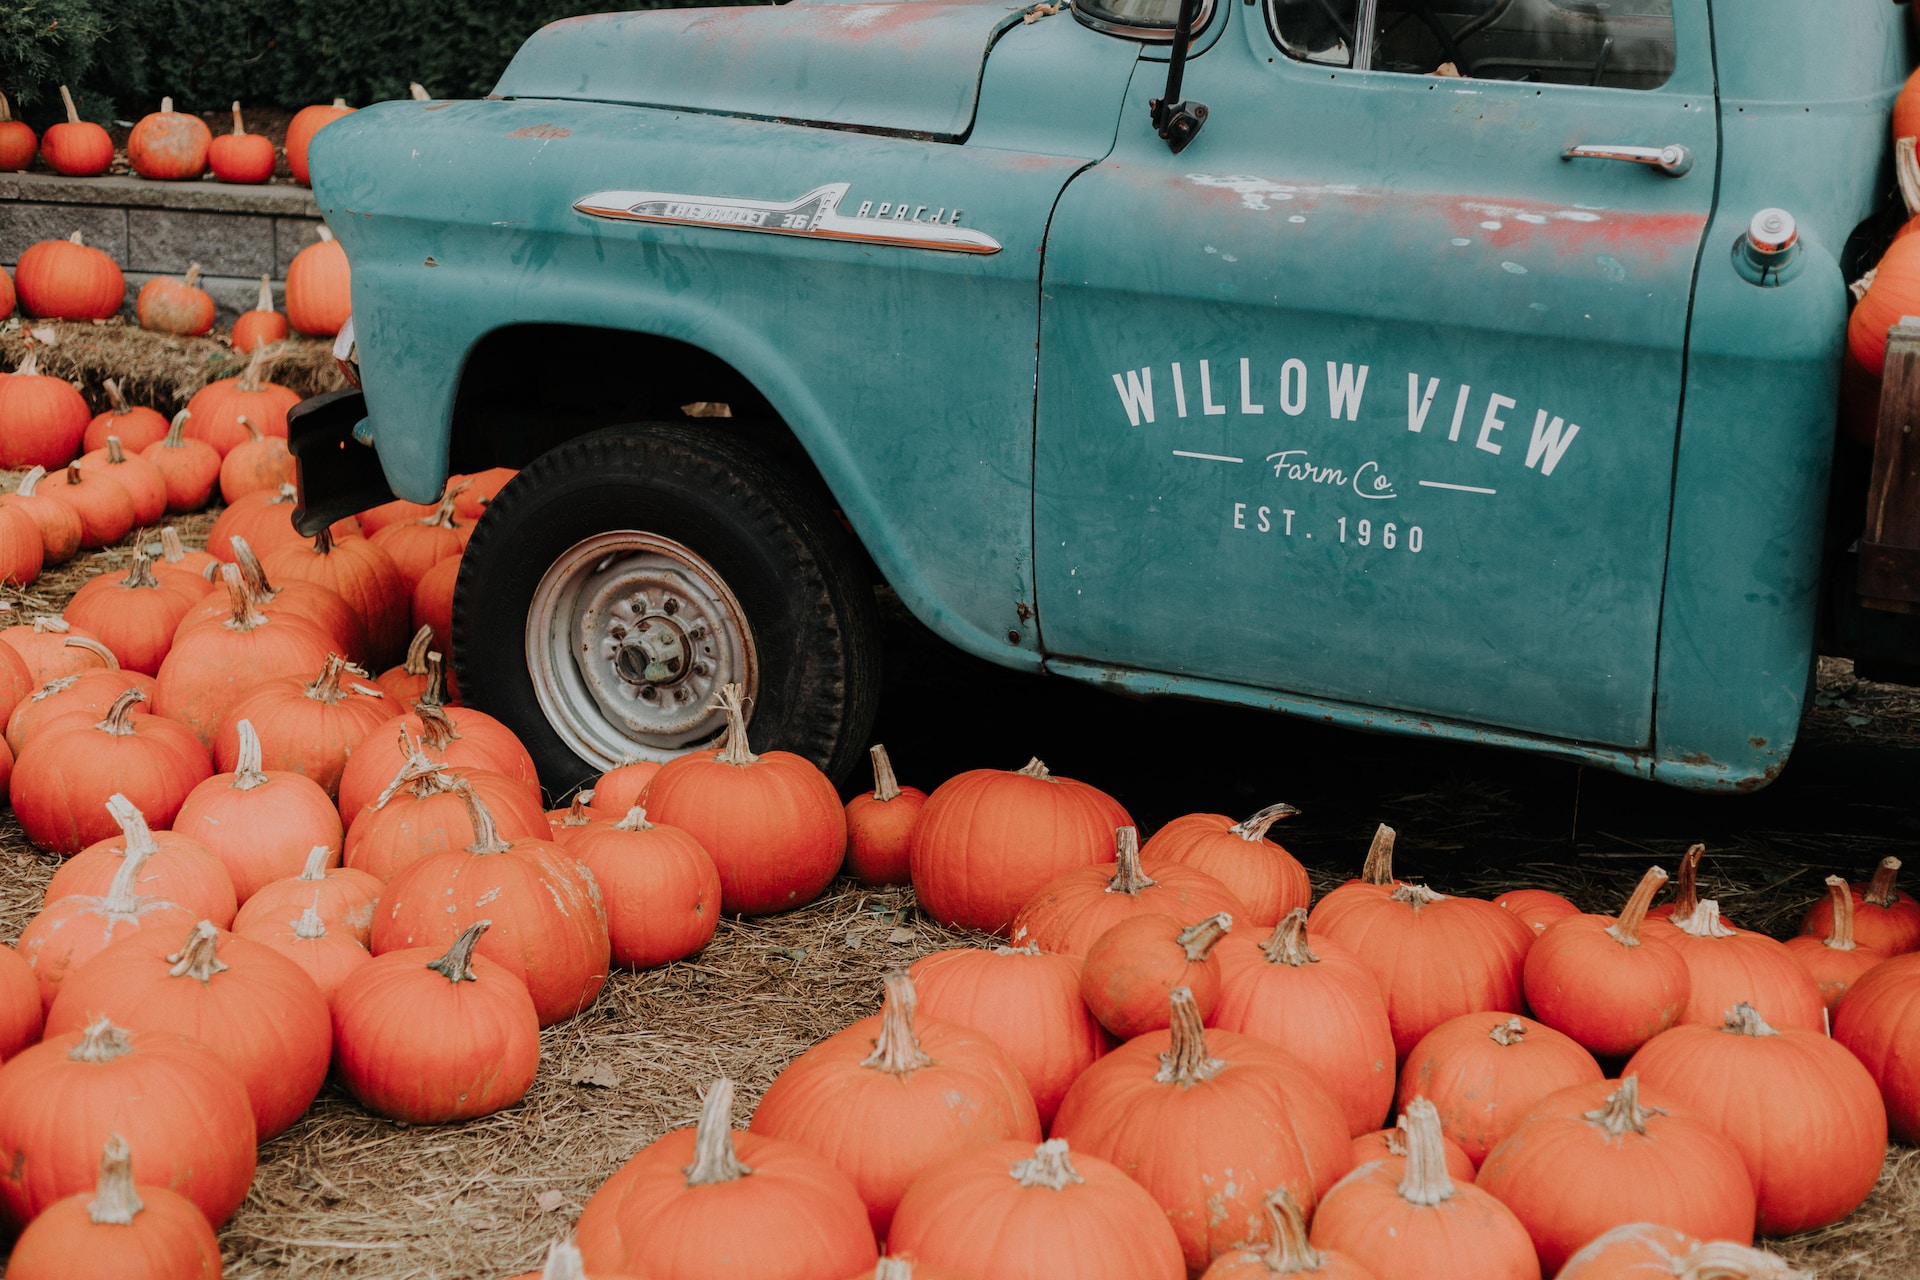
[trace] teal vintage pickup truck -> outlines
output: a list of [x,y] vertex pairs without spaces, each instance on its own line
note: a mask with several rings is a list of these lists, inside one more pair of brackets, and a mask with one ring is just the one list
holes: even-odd
[[1885,0],[1094,0],[1046,4],[795,2],[781,6],[616,13],[557,22],[528,39],[485,101],[386,102],[329,126],[312,145],[313,188],[354,269],[350,352],[360,390],[308,405],[293,427],[308,527],[389,496],[430,501],[452,471],[521,467],[475,531],[458,583],[453,643],[463,694],[522,733],[549,781],[563,786],[624,757],[661,758],[713,739],[719,685],[743,681],[754,696],[755,743],[801,751],[844,777],[865,747],[878,689],[875,584],[884,583],[933,631],[973,655],[1131,693],[1218,700],[1378,730],[1505,744],[1695,789],[1753,789],[1777,775],[1795,741],[1830,584],[1853,536],[1827,519],[1848,285],[1892,232],[1887,110],[1909,67],[1905,9]]

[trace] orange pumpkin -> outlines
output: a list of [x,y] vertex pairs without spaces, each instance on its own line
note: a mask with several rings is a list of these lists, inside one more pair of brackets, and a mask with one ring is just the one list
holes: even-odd
[[337,1074],[350,1093],[373,1113],[414,1124],[442,1123],[487,1115],[521,1101],[533,1081],[539,1058],[538,1018],[527,989],[512,972],[475,951],[490,923],[482,919],[462,929],[445,950],[416,947],[389,951],[360,967],[337,988],[332,1007]]
[[875,781],[874,789],[847,801],[846,816],[848,835],[845,870],[862,883],[873,886],[910,883],[909,844],[912,827],[928,795],[917,788],[900,786],[883,743],[869,747]]
[[12,798],[16,817],[37,846],[71,854],[114,834],[117,828],[103,808],[111,795],[123,792],[157,828],[169,828],[191,788],[212,774],[211,761],[189,730],[159,715],[132,715],[132,707],[148,697],[138,688],[123,692],[100,722],[87,717],[70,717],[50,727],[24,749],[15,765]]
[[188,336],[202,336],[212,331],[215,315],[215,305],[210,295],[199,287],[200,269],[198,262],[190,264],[183,280],[160,276],[148,280],[137,293],[135,303],[136,320],[142,329]]
[[[387,525],[370,535],[370,541],[389,555],[399,569],[409,600],[428,571],[444,559],[460,556],[463,545],[457,534],[452,513],[454,496],[450,491],[430,514],[417,520],[406,520]],[[416,620],[416,627],[424,624]]]
[[0,1062],[10,1059],[41,1038],[45,1012],[32,966],[13,947],[0,944]]
[[1920,1036],[1920,954],[1895,957],[1874,968],[1854,985],[1834,1015],[1833,1038],[1858,1058],[1879,1087],[1891,1133],[1909,1144],[1920,1139],[1920,1056],[1912,1053],[1912,1046]]
[[1075,957],[1046,953],[1029,944],[1025,947],[960,948],[937,951],[918,960],[909,969],[923,1011],[934,1018],[976,1030],[998,1044],[1009,1056],[1028,1086],[1043,1128],[1049,1128],[1070,1085],[1113,1044],[1094,1018],[1079,993],[1080,961]]
[[167,418],[152,408],[128,405],[117,379],[107,378],[102,380],[102,385],[108,396],[110,408],[90,420],[83,437],[83,448],[89,452],[104,448],[110,435],[119,437],[126,448],[138,451],[165,437],[169,426]]
[[162,97],[159,111],[142,117],[133,127],[126,142],[129,166],[142,177],[159,180],[178,180],[198,178],[205,170],[212,137],[209,127],[197,116],[173,111],[171,97]]
[[371,961],[370,952],[347,932],[329,930],[318,910],[317,899],[296,917],[285,921],[261,920],[235,934],[269,948],[295,964],[312,980],[330,1006],[338,989],[358,968]]
[[1856,1209],[1874,1187],[1886,1155],[1886,1116],[1873,1078],[1853,1055],[1818,1031],[1775,1030],[1749,1005],[1737,1004],[1720,1027],[1681,1026],[1657,1036],[1635,1054],[1624,1069],[1661,1097],[1674,1098],[1717,1128],[1739,1149],[1756,1187],[1758,1232],[1783,1236],[1828,1225]]
[[688,831],[714,859],[722,885],[722,910],[732,913],[765,914],[806,904],[819,895],[837,873],[846,845],[845,813],[830,780],[809,760],[784,750],[755,754],[748,745],[742,685],[726,684],[719,699],[729,719],[723,748],[690,752],[665,764],[646,791],[650,810],[656,820]]
[[450,652],[452,647],[451,628],[454,591],[458,577],[462,556],[456,552],[434,563],[416,582],[410,601],[410,618],[414,628],[430,628],[439,639],[440,647]]
[[255,1134],[251,1108],[243,1084],[212,1050],[173,1032],[126,1030],[102,1018],[80,1032],[51,1037],[0,1067],[0,1160],[21,1174],[0,1180],[0,1208],[14,1224],[25,1224],[61,1199],[94,1186],[98,1156],[111,1134],[122,1134],[131,1149],[135,1183],[167,1188],[189,1199],[212,1225],[224,1224],[244,1198],[255,1170]]
[[[628,759],[603,773],[584,797],[594,814],[616,818],[625,815],[635,805],[644,802],[647,790],[664,762]],[[425,671],[423,650],[422,676]]]
[[1681,1260],[1700,1243],[1685,1232],[1655,1223],[1633,1223],[1611,1229],[1597,1237],[1571,1257],[1555,1280],[1668,1280],[1682,1271]]
[[314,781],[329,797],[337,798],[340,778],[351,753],[372,731],[388,722],[392,711],[381,692],[347,675],[345,658],[330,652],[317,677],[289,676],[266,682],[240,699],[223,719],[212,744],[215,764],[223,771],[236,770],[241,752],[237,724],[242,718],[252,723],[259,738],[262,768],[298,773]]
[[[68,717],[86,715],[89,723],[104,718],[120,695],[135,688],[150,696],[153,684],[151,677],[120,669],[110,650],[93,639],[68,635],[62,643],[97,653],[113,664],[50,680],[17,706],[8,720],[6,734],[9,748],[16,756],[36,739]],[[136,703],[131,712],[144,715],[149,709],[146,703]],[[12,646],[0,646],[12,655]]]
[[0,496],[0,505],[20,511],[31,519],[40,533],[46,565],[56,565],[70,560],[79,549],[83,530],[79,514],[67,503],[37,491],[47,474],[45,467],[35,466],[21,479],[15,493]]
[[203,744],[210,744],[223,716],[238,700],[267,681],[319,669],[334,647],[331,639],[308,620],[286,612],[272,618],[258,610],[237,565],[222,565],[222,577],[227,589],[228,615],[226,620],[182,627],[159,671],[155,691],[155,713],[185,724]]
[[132,503],[134,527],[145,526],[158,521],[166,509],[167,490],[164,476],[154,464],[137,454],[127,454],[125,442],[114,436],[110,436],[101,448],[81,456],[77,464],[84,469],[102,470],[125,489]]
[[11,645],[0,644],[0,711],[8,722],[21,703],[30,697],[35,688],[31,673],[25,660]]
[[309,336],[332,336],[338,333],[351,313],[351,271],[345,251],[326,226],[319,228],[319,240],[299,251],[288,266],[285,289],[286,314],[292,329]]
[[493,815],[498,832],[508,840],[545,838],[549,829],[542,816],[536,816],[522,787],[495,771],[475,769],[454,770],[445,764],[420,754],[417,741],[409,741],[407,763],[375,801],[357,814],[346,832],[345,864],[388,882],[401,871],[428,855],[463,849],[478,837],[463,793],[473,793]]
[[1101,934],[1087,952],[1082,964],[1080,989],[1090,1011],[1108,1031],[1123,1041],[1169,1025],[1169,995],[1178,990],[1186,990],[1203,1020],[1211,1015],[1218,1002],[1221,984],[1220,963],[1213,950],[1231,927],[1231,915],[1220,913],[1184,928],[1176,918],[1157,914],[1130,916]]
[[1170,997],[1171,1028],[1129,1041],[1090,1066],[1068,1091],[1050,1132],[1079,1150],[1112,1162],[1148,1190],[1175,1230],[1189,1271],[1200,1272],[1214,1257],[1241,1244],[1262,1242],[1269,1228],[1263,1205],[1266,1192],[1284,1185],[1309,1212],[1351,1168],[1352,1152],[1347,1125],[1336,1102],[1297,1059],[1273,1046],[1225,1031],[1204,1032],[1200,1011],[1190,993],[1181,988]]
[[1539,935],[1552,923],[1564,917],[1581,914],[1579,907],[1561,895],[1545,890],[1529,888],[1506,892],[1493,900],[1495,904],[1516,915]]
[[591,788],[576,793],[566,808],[547,811],[549,837],[557,844],[566,845],[589,829],[602,830],[614,825],[615,820],[599,814],[588,806],[595,793]]
[[[295,485],[285,483],[277,492],[261,491],[245,495],[218,515],[206,541],[206,551],[226,562],[236,559],[231,540],[236,536],[244,537],[256,555],[264,559],[285,546],[302,544],[308,540],[293,527],[292,515],[298,498]],[[335,539],[351,537],[358,531],[351,518],[329,526]]]
[[612,963],[631,969],[654,967],[693,955],[710,941],[717,927],[721,886],[713,860],[690,834],[668,825],[649,822],[643,807],[636,806],[623,820],[580,835],[569,850],[590,871],[606,902]]
[[45,564],[45,546],[38,527],[27,513],[17,507],[0,505],[0,582],[19,587],[27,586],[36,580]]
[[704,1092],[697,1126],[670,1131],[631,1158],[595,1192],[579,1218],[574,1241],[590,1271],[626,1271],[660,1280],[836,1280],[874,1267],[877,1252],[867,1211],[849,1179],[824,1157],[804,1145],[729,1127],[735,1088],[723,1075]]
[[[308,581],[327,588],[339,595],[358,616],[366,631],[371,662],[382,667],[401,655],[407,642],[409,601],[401,572],[390,556],[364,537],[335,538],[329,529],[310,541],[284,545],[261,558],[266,570],[276,582]],[[411,700],[396,700],[402,708]]]
[[[407,647],[402,663],[383,672],[378,678],[379,687],[399,707],[410,707],[425,694],[429,679],[427,659],[433,645],[434,635],[431,627],[422,627],[416,631]],[[636,800],[645,789],[644,785],[634,791]]]
[[307,160],[307,155],[313,136],[328,124],[354,110],[346,105],[344,99],[336,97],[330,105],[313,105],[300,109],[289,122],[285,140],[285,149],[289,168],[296,182],[304,186],[311,186]]
[[147,853],[130,848],[105,895],[70,895],[50,901],[21,931],[18,949],[34,971],[43,1006],[50,1008],[65,980],[113,942],[148,927],[164,935],[177,936],[197,922],[195,913],[177,903],[137,895],[135,888]]
[[38,352],[32,350],[13,373],[0,382],[0,468],[42,467],[57,468],[66,466],[77,454],[90,418],[85,401],[68,381],[39,373]]
[[[334,650],[356,663],[364,659],[369,642],[358,616],[338,594],[312,581],[293,580],[281,586],[270,580],[248,540],[236,532],[230,540],[233,562],[238,566],[257,609],[270,618],[291,617],[306,620],[328,637]],[[218,597],[205,598],[182,621],[176,634],[192,628],[225,621],[230,611]]]
[[83,1030],[101,1015],[130,1030],[176,1031],[208,1047],[243,1081],[252,1107],[259,1142],[280,1134],[297,1119],[316,1096],[326,1074],[331,1050],[331,1028],[325,1000],[306,972],[268,947],[224,933],[205,920],[188,930],[184,943],[164,931],[146,930],[110,946],[67,979],[48,1014],[47,1031],[50,1037]]
[[1855,909],[1849,885],[1842,877],[1829,875],[1826,880],[1831,896],[1831,922],[1827,936],[1819,937],[1803,934],[1787,940],[1785,945],[1818,986],[1829,1015],[1837,1007],[1846,990],[1868,970],[1887,958],[1885,953],[1859,946],[1854,939]]
[[1287,1187],[1280,1187],[1271,1192],[1264,1201],[1269,1223],[1268,1245],[1263,1250],[1249,1247],[1218,1255],[1199,1280],[1269,1280],[1275,1276],[1294,1276],[1312,1280],[1377,1280],[1373,1273],[1343,1253],[1315,1249],[1309,1239],[1303,1211]]
[[1896,238],[1877,264],[1870,285],[1855,306],[1847,324],[1848,350],[1870,377],[1883,377],[1888,331],[1905,315],[1920,311],[1920,237],[1905,236]]
[[206,442],[186,436],[185,427],[191,416],[184,408],[174,416],[167,434],[162,440],[143,449],[141,455],[158,469],[166,486],[167,510],[178,513],[196,511],[207,505],[219,476],[221,457],[217,450]]
[[10,105],[4,93],[0,93],[0,171],[23,171],[30,166],[38,153],[39,139],[29,125],[12,117]]
[[[106,252],[85,244],[81,232],[75,231],[65,240],[40,241],[22,251],[14,269],[13,281],[21,309],[37,317],[79,321],[106,320],[118,314],[125,302],[126,284],[121,269]],[[65,126],[56,125],[48,131],[49,139]],[[88,124],[81,127],[101,132],[97,126]]]
[[1668,877],[1663,869],[1653,866],[1644,876],[1617,919],[1581,914],[1553,921],[1536,941],[1525,962],[1524,983],[1528,1003],[1540,1021],[1600,1056],[1623,1057],[1680,1020],[1691,991],[1690,972],[1670,929],[1645,923],[1648,903]]
[[232,330],[231,341],[235,350],[244,354],[268,344],[277,343],[287,338],[290,330],[286,317],[274,309],[270,276],[262,275],[255,307],[241,314],[236,320]]
[[1573,1086],[1544,1098],[1483,1163],[1476,1185],[1503,1201],[1520,1218],[1535,1243],[1541,1266],[1551,1274],[1587,1242],[1613,1227],[1636,1222],[1658,1223],[1698,1237],[1751,1241],[1755,1214],[1754,1186],[1736,1146],[1707,1120],[1656,1091],[1648,1090],[1644,1104],[1639,1080],[1630,1073],[1624,1079]]
[[1085,957],[1096,940],[1111,927],[1126,919],[1153,914],[1169,916],[1186,926],[1221,912],[1240,920],[1248,909],[1226,886],[1206,872],[1175,861],[1163,864],[1156,878],[1144,872],[1135,829],[1128,825],[1115,831],[1115,863],[1079,867],[1046,884],[1020,911],[1013,921],[1012,936],[1016,942],[1033,941],[1044,950]]
[[[1881,859],[1869,884],[1848,886],[1853,908],[1853,935],[1857,944],[1889,955],[1902,954],[1920,948],[1920,902],[1896,887],[1896,878],[1902,864],[1899,858],[1891,856]],[[1800,924],[1801,934],[1819,936],[1830,933],[1838,901],[1832,897],[1814,902]]]
[[421,699],[409,713],[394,715],[357,744],[341,776],[338,805],[350,828],[363,808],[370,806],[408,764],[414,751],[459,770],[483,769],[507,775],[526,788],[525,806],[515,810],[536,819],[526,832],[533,835],[545,830],[537,772],[523,744],[500,722],[480,711],[443,706],[429,696]]
[[1244,906],[1236,918],[1246,927],[1272,928],[1293,909],[1308,907],[1313,899],[1306,871],[1283,846],[1266,835],[1275,823],[1298,812],[1293,806],[1277,802],[1238,822],[1222,814],[1194,814],[1174,819],[1156,832],[1141,851],[1142,861],[1150,875],[1168,864],[1181,864],[1209,874],[1225,886]]
[[135,1187],[129,1143],[116,1132],[106,1140],[94,1190],[78,1192],[52,1203],[23,1230],[8,1259],[8,1275],[15,1280],[65,1280],[73,1276],[111,1276],[119,1280],[220,1280],[221,1252],[213,1230],[199,1208],[189,1199],[161,1186]]
[[207,573],[219,562],[203,550],[190,550],[185,547],[176,528],[170,525],[161,529],[158,545],[160,553],[150,566],[156,578],[196,593],[202,599],[216,588]]
[[1017,771],[980,769],[963,772],[941,784],[931,795],[912,833],[908,858],[920,907],[942,925],[1005,934],[1022,906],[1051,881],[1076,867],[1107,862],[1114,856],[1116,829],[1134,824],[1120,804],[1090,785],[1052,775],[1037,757]]
[[1367,1134],[1379,1125],[1394,1097],[1395,1058],[1391,1025],[1375,977],[1348,949],[1327,939],[1308,939],[1306,909],[1295,907],[1262,944],[1230,935],[1217,948],[1222,970],[1221,996],[1209,1025],[1264,1041],[1292,1052],[1335,1097],[1353,1135]]
[[1418,1098],[1407,1112],[1407,1161],[1403,1170],[1386,1165],[1366,1165],[1327,1194],[1314,1214],[1310,1238],[1315,1247],[1345,1253],[1380,1276],[1418,1276],[1425,1280],[1539,1280],[1543,1270],[1524,1225],[1506,1205],[1476,1185],[1457,1185],[1445,1172],[1440,1121],[1431,1103]]
[[239,902],[244,902],[267,883],[297,875],[315,845],[340,850],[344,836],[340,817],[322,786],[296,772],[262,769],[260,741],[251,723],[243,718],[237,721],[238,757],[233,770],[208,778],[190,793],[175,820],[174,830],[199,840],[221,858],[231,876]]
[[[111,667],[118,661],[92,634],[61,617],[35,614],[27,625],[17,625],[0,630],[0,643],[14,650],[24,661],[36,689],[62,677]],[[69,640],[92,640],[92,645],[70,645]]]
[[[212,138],[208,151],[208,164],[217,179],[223,182],[239,184],[263,184],[271,178],[277,159],[276,149],[270,139],[263,135],[246,133],[240,104],[237,100],[232,103],[232,133]],[[242,346],[238,338],[239,326],[236,326],[235,348],[243,351],[250,350],[251,346]]]
[[356,518],[363,533],[370,538],[376,533],[394,524],[432,516],[437,509],[438,503],[416,503],[398,499],[359,512]]
[[500,834],[489,808],[468,788],[460,792],[477,838],[467,848],[426,855],[394,874],[375,914],[371,940],[374,955],[409,947],[446,945],[478,919],[493,923],[480,951],[526,983],[543,1026],[555,1024],[592,1005],[608,977],[610,950],[605,911],[596,883],[575,857],[548,841],[530,838],[509,841]]
[[121,667],[150,675],[156,674],[172,644],[174,632],[182,618],[198,604],[198,597],[181,587],[164,585],[153,576],[147,555],[136,550],[132,567],[123,577],[113,570],[95,577],[82,586],[69,603],[65,612],[71,621],[92,634],[113,653]]
[[[286,413],[302,398],[290,388],[266,380],[265,372],[270,357],[278,352],[278,347],[262,346],[254,349],[246,369],[238,376],[210,381],[192,396],[187,405],[186,437],[206,442],[223,457],[252,436],[240,420],[244,416],[259,434],[285,439],[287,432]],[[221,555],[210,539],[209,550]]]
[[298,877],[271,882],[253,894],[235,916],[234,931],[247,933],[304,915],[309,909],[316,913],[327,930],[350,937],[360,946],[368,947],[374,908],[385,886],[375,877],[356,869],[328,865],[336,854],[323,844],[310,849],[308,860]]
[[[1353,1151],[1355,1167],[1375,1162],[1393,1162],[1396,1170],[1403,1170],[1409,1153],[1406,1142],[1407,1118],[1402,1114],[1394,1127],[1374,1130],[1354,1138]],[[1444,1163],[1448,1176],[1458,1183],[1473,1183],[1477,1172],[1474,1162],[1458,1144],[1442,1136]]]
[[236,421],[248,432],[248,439],[232,448],[223,459],[220,472],[220,488],[223,500],[230,504],[243,495],[261,490],[278,490],[280,486],[295,482],[296,464],[285,440],[277,436],[262,436],[243,413]]
[[113,881],[128,859],[138,855],[141,865],[130,889],[136,896],[171,902],[223,929],[233,922],[238,902],[231,877],[218,856],[197,838],[172,831],[153,832],[139,808],[118,792],[105,805],[122,834],[95,843],[61,865],[46,887],[44,900],[47,904],[70,896],[104,896],[111,892]]
[[1816,983],[1781,942],[1764,935],[1727,926],[1719,918],[1717,901],[1703,898],[1689,917],[1674,917],[1667,936],[1675,940],[1688,967],[1690,992],[1680,1023],[1719,1027],[1735,1004],[1748,1003],[1775,1025],[1825,1033],[1825,1006]]
[[75,459],[64,470],[51,474],[45,483],[47,494],[72,506],[80,516],[82,527],[81,546],[87,548],[100,548],[119,542],[134,525],[134,504],[130,492],[103,466],[96,465],[85,469]]
[[1606,1076],[1593,1056],[1569,1037],[1530,1019],[1496,1012],[1463,1014],[1440,1025],[1422,1039],[1405,1061],[1397,1096],[1403,1112],[1415,1097],[1424,1096],[1436,1107],[1445,1135],[1459,1145],[1478,1166],[1540,1100],[1562,1088],[1603,1080]]
[[450,478],[450,485],[459,485],[460,491],[456,499],[454,514],[458,519],[470,523],[477,522],[496,496],[517,473],[515,468],[495,467],[482,471]]

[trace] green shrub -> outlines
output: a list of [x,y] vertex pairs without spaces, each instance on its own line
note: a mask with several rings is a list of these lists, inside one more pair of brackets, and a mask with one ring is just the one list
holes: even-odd
[[[0,0],[0,88],[9,94],[18,113],[37,122],[64,117],[57,91],[62,82],[80,87],[99,46],[111,28],[102,4],[91,0]],[[78,104],[83,116],[104,121],[113,105],[105,100],[93,102],[83,93]]]

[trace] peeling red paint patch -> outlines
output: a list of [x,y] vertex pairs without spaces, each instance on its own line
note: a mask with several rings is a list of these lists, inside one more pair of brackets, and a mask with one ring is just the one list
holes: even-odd
[[508,133],[506,137],[512,139],[532,138],[550,140],[571,137],[572,129],[546,124],[526,126]]

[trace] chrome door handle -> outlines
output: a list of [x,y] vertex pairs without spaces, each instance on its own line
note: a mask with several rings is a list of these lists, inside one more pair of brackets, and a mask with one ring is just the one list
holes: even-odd
[[1692,168],[1694,157],[1690,148],[1681,144],[1653,147],[1595,144],[1586,144],[1569,147],[1563,154],[1563,161],[1579,158],[1613,160],[1650,166],[1669,176],[1678,177],[1685,175]]

